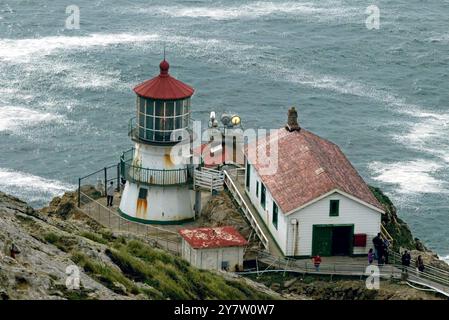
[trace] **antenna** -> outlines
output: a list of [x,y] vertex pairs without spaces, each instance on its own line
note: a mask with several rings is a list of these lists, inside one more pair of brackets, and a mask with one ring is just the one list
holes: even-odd
[[162,60],[166,60],[166,46],[164,42],[163,51],[163,55],[164,59]]

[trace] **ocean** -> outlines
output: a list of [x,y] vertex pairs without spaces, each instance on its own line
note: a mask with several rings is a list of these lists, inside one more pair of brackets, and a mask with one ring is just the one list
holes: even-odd
[[[50,1],[0,0],[0,190],[17,196],[37,207],[45,205],[53,197],[76,187],[78,177],[119,161],[120,153],[132,145],[127,135],[128,119],[134,116],[135,98],[132,88],[137,84],[156,75],[165,47],[171,74],[194,87],[197,91],[192,101],[193,118],[207,121],[210,110],[238,112],[246,128],[277,128],[285,125],[288,106],[297,106],[301,126],[338,144],[368,183],[378,186],[390,196],[398,208],[399,214],[410,226],[414,234],[441,256],[449,260],[449,200],[449,1],[395,0],[373,1],[345,0],[299,1],[276,0],[270,1],[229,0],[221,1],[54,0]],[[379,29],[367,28],[368,8],[371,4],[379,7]],[[72,13],[67,6],[79,6],[80,29],[66,28],[66,22]]]

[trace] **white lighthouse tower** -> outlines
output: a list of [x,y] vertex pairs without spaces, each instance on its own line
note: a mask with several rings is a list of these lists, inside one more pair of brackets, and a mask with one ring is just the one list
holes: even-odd
[[128,151],[123,153],[121,159],[121,175],[126,181],[120,204],[119,211],[122,216],[130,220],[146,223],[163,224],[176,224],[193,220],[194,216],[193,204],[192,177],[190,165],[183,163],[178,164],[172,161],[171,150],[176,144],[180,143],[182,139],[177,137],[181,131],[190,130],[191,97],[194,93],[194,89],[171,76],[168,72],[170,64],[164,59],[160,64],[160,71],[159,75],[136,86],[133,91],[137,94],[137,116],[130,120],[129,133],[136,146]]

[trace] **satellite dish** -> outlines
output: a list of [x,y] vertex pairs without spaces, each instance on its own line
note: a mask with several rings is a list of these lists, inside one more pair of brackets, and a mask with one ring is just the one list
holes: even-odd
[[227,114],[223,114],[221,118],[221,121],[224,126],[228,126],[231,122],[231,116]]

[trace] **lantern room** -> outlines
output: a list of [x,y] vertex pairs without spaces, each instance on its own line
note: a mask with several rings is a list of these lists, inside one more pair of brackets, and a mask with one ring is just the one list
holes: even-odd
[[169,63],[164,59],[160,64],[160,74],[153,78],[142,83],[134,88],[134,91],[137,95],[137,117],[131,125],[131,133],[133,138],[143,142],[161,144],[172,144],[176,143],[182,139],[182,133],[189,128],[191,107],[190,98],[194,94],[194,89],[171,76],[168,72],[169,68]]

